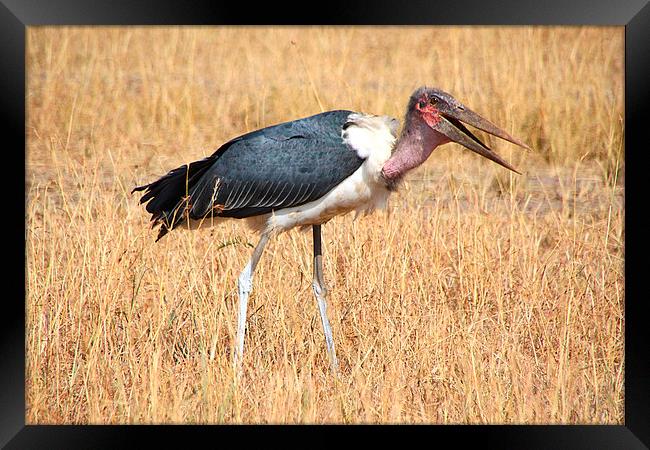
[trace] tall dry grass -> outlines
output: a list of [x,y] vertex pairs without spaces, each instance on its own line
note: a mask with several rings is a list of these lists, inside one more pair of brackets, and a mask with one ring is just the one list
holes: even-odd
[[[357,422],[500,423],[622,423],[624,391],[623,162],[623,28],[485,27],[337,27],[49,28],[28,28],[26,231],[26,382],[28,423],[284,423]],[[252,129],[330,109],[346,108],[401,117],[410,91],[421,84],[437,85],[534,147],[533,153],[490,139],[495,149],[525,174],[516,175],[453,144],[438,149],[391,199],[389,210],[365,218],[339,217],[324,226],[325,275],[330,287],[329,310],[343,375],[337,381],[331,376],[311,284],[311,236],[294,230],[271,242],[260,263],[250,304],[243,377],[236,384],[232,368],[232,344],[236,329],[236,280],[257,238],[234,220],[208,230],[174,232],[155,245],[145,212],[129,190],[180,165],[211,153],[221,142]]]

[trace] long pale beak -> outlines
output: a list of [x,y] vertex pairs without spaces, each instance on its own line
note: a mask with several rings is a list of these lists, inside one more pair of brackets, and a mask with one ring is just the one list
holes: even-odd
[[440,112],[440,121],[436,124],[435,129],[454,141],[502,166],[519,174],[518,171],[482,142],[461,123],[462,122],[482,130],[490,134],[513,143],[517,145],[530,150],[530,147],[519,140],[513,137],[476,113],[461,105],[456,106],[448,105],[440,105],[438,108]]

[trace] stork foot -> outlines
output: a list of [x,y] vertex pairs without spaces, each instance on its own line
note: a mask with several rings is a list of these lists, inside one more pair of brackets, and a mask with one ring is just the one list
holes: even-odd
[[239,308],[238,315],[238,325],[234,360],[235,368],[240,371],[243,358],[246,319],[248,298],[252,290],[252,277],[251,264],[249,262],[240,275],[238,281]]
[[239,309],[238,314],[238,325],[234,356],[234,364],[236,372],[240,374],[243,358],[245,330],[248,299],[253,287],[253,274],[269,238],[268,234],[262,234],[260,240],[254,250],[251,258],[241,273],[238,280]]
[[312,284],[313,289],[318,305],[325,337],[326,345],[330,360],[330,364],[333,372],[338,376],[338,363],[330,324],[327,315],[327,305],[326,300],[327,290],[322,280],[318,280],[317,274]]
[[327,315],[327,305],[326,301],[327,293],[323,275],[322,256],[321,225],[313,225],[314,262],[314,276],[312,285],[315,296],[317,300],[323,328],[332,371],[338,376],[338,360],[337,360],[331,327]]

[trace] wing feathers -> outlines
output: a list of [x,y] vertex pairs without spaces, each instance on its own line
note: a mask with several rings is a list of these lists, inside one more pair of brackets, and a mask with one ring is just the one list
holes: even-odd
[[316,200],[328,192],[359,168],[364,160],[342,137],[343,127],[351,117],[352,111],[330,111],[306,118],[258,130],[236,138],[223,145],[209,157],[175,169],[155,182],[135,189],[146,190],[140,201],[144,203],[148,201],[147,210],[151,213],[154,224],[163,222],[159,237],[182,223],[186,217],[199,220],[210,214],[239,218],[268,213],[274,210],[296,206]]

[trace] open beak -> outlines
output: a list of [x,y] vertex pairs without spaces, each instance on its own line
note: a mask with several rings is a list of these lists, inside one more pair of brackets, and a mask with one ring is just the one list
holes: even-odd
[[455,105],[449,104],[444,104],[441,102],[436,106],[440,112],[440,120],[434,127],[437,131],[443,134],[453,141],[462,145],[471,150],[516,173],[521,174],[513,167],[496,153],[479,140],[476,136],[465,127],[462,122],[482,130],[490,134],[513,143],[517,145],[530,150],[530,147],[497,127],[487,120],[459,103]]

